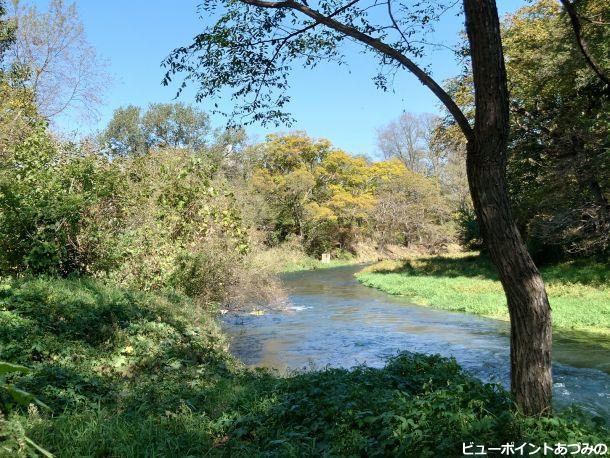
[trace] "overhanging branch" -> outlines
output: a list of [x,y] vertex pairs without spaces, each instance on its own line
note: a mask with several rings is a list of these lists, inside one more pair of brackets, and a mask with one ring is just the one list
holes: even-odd
[[378,39],[364,33],[355,28],[342,23],[311,8],[304,4],[291,0],[276,2],[257,0],[239,0],[246,4],[264,8],[289,8],[297,11],[309,17],[315,21],[354,39],[372,48],[398,62],[417,77],[421,83],[430,89],[447,109],[454,118],[467,139],[471,140],[473,136],[473,130],[467,118],[455,102],[443,88],[418,65],[398,50]]

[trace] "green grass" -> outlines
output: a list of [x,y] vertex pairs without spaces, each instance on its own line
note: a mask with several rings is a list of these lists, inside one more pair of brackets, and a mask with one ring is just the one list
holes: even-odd
[[331,369],[279,377],[270,371],[246,369],[227,353],[225,341],[211,313],[176,294],[156,295],[118,289],[89,280],[37,279],[4,283],[0,289],[0,359],[32,367],[32,374],[14,376],[9,380],[50,406],[51,412],[34,408],[16,408],[7,416],[8,400],[0,393],[0,406],[6,415],[0,417],[0,456],[21,456],[27,452],[20,446],[24,434],[46,449],[61,457],[214,456],[397,456],[446,457],[461,456],[461,441],[498,445],[510,441],[543,442],[550,441],[598,443],[609,439],[607,429],[575,412],[567,412],[551,418],[525,419],[516,412],[509,395],[499,386],[484,384],[463,372],[454,361],[435,356],[401,354],[390,360],[383,370],[360,367],[351,370]]
[[[416,303],[447,310],[466,312],[504,320],[508,319],[506,300],[495,270],[488,259],[477,254],[465,254],[418,258],[399,262],[382,262],[367,268],[357,274],[358,280],[364,284],[394,295],[407,296]],[[541,273],[545,281],[553,314],[553,325],[557,330],[580,331],[606,336],[610,335],[610,265],[590,260],[582,260],[541,267]]]
[[323,263],[319,260],[311,257],[308,257],[293,263],[289,263],[284,266],[282,270],[285,273],[301,271],[313,270],[330,268],[339,267],[361,263],[358,259],[344,259],[332,260],[327,263]]
[[328,263],[322,263],[321,260],[308,255],[299,247],[288,243],[270,248],[262,248],[254,252],[252,261],[254,265],[261,269],[275,273],[285,273],[330,268],[356,264],[364,262],[361,259],[348,253],[342,253],[342,256],[335,257]]

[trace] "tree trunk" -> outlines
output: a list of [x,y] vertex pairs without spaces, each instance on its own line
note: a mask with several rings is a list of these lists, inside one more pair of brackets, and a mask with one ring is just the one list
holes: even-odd
[[511,323],[511,388],[520,409],[527,415],[539,415],[550,411],[552,390],[551,357],[552,335],[550,307],[542,279],[522,240],[511,213],[505,178],[506,162],[506,151],[509,129],[509,105],[498,15],[494,0],[464,0],[467,30],[470,44],[475,92],[476,115],[473,136],[468,142],[467,159],[467,170],[471,194],[478,220],[492,261],[497,268],[507,299]]

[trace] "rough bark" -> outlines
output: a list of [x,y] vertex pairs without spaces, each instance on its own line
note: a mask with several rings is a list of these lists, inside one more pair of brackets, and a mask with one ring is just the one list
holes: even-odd
[[551,357],[552,335],[550,307],[542,279],[522,240],[511,213],[505,178],[507,141],[509,130],[509,103],[498,15],[494,0],[464,0],[467,30],[470,44],[475,92],[476,113],[473,138],[468,142],[467,169],[470,188],[475,209],[490,256],[497,269],[506,294],[511,322],[511,389],[521,410],[527,415],[537,415],[550,411],[552,390]]

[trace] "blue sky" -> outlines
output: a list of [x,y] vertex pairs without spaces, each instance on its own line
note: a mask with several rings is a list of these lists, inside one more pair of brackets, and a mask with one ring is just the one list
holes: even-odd
[[[175,97],[176,87],[163,87],[161,82],[164,72],[159,64],[173,48],[190,43],[192,38],[202,29],[205,20],[199,18],[196,12],[197,0],[107,0],[103,1],[81,0],[76,2],[90,42],[109,63],[109,70],[114,79],[105,97],[106,103],[100,110],[101,117],[98,123],[79,124],[67,118],[59,122],[62,130],[88,132],[103,128],[117,107],[130,104],[145,106],[152,102],[169,102]],[[350,64],[347,68],[325,63],[313,70],[297,69],[292,73],[290,94],[293,100],[288,108],[298,122],[289,129],[252,125],[247,128],[251,136],[261,138],[270,131],[305,130],[312,136],[328,138],[336,145],[352,153],[374,156],[377,152],[376,141],[376,129],[406,111],[417,112],[440,112],[435,97],[412,76],[405,72],[396,79],[392,92],[385,93],[376,89],[371,79],[375,72],[375,62],[371,55],[358,53],[354,46],[348,50]],[[459,65],[448,52],[433,52],[426,61],[437,81],[459,74]],[[463,25],[463,18],[448,13],[433,37],[434,41],[450,44],[455,42]],[[498,0],[501,13],[514,10],[523,4],[523,0]],[[186,103],[194,102],[194,88],[185,92],[180,99]],[[34,4],[44,10],[49,0],[33,0]],[[213,101],[204,101],[199,106],[206,111],[213,105]],[[214,124],[220,126],[225,122],[222,118],[213,118]],[[226,108],[232,102],[219,100],[221,107]]]

